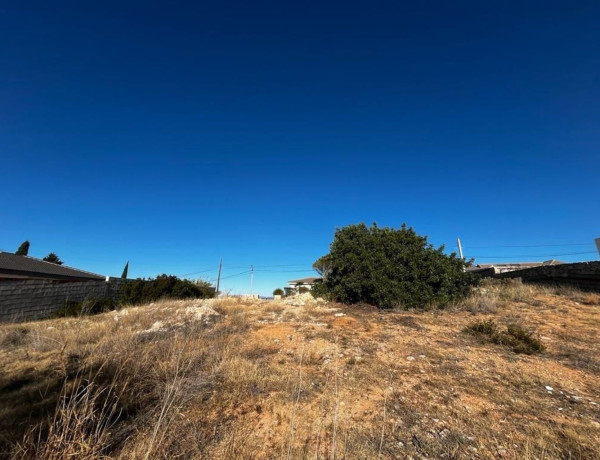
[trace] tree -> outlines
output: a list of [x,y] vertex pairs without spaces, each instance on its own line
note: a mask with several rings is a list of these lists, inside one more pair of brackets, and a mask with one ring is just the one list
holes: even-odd
[[28,240],[25,240],[18,248],[15,254],[21,256],[27,256],[29,251],[30,243]]
[[284,296],[282,295],[284,295],[284,291],[280,288],[276,288],[273,292],[274,297],[276,295]]
[[453,253],[449,255],[445,254],[443,245],[437,249],[427,242],[427,236],[420,236],[411,228],[407,228],[404,223],[400,229],[380,228],[374,223],[370,228],[361,223],[336,230],[329,253],[316,261],[313,266],[323,277],[323,281],[313,287],[314,295],[324,296],[334,300],[349,304],[363,302],[386,308],[427,306],[434,304],[441,306],[468,295],[473,278],[463,272],[468,264]]
[[122,279],[126,279],[128,275],[128,268],[129,262],[128,260],[122,272],[121,277]]
[[62,265],[64,262],[54,253],[52,252],[47,255],[47,256],[43,258],[44,261],[59,265]]

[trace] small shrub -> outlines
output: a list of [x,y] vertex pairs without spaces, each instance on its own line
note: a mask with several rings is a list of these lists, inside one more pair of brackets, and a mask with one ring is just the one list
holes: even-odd
[[531,354],[540,353],[544,351],[545,347],[541,341],[523,328],[517,325],[509,325],[505,336],[510,337],[510,341],[509,345],[512,346],[514,352],[518,353]]
[[497,326],[493,320],[489,320],[485,321],[478,321],[470,325],[465,328],[465,332],[473,334],[480,334],[492,336],[497,334],[498,330]]
[[117,305],[117,302],[111,298],[105,297],[101,298],[89,298],[82,301],[65,300],[59,309],[55,311],[52,317],[57,318],[63,317],[93,315],[116,309]]
[[532,354],[544,352],[545,347],[538,338],[534,337],[532,333],[527,331],[520,326],[516,325],[509,325],[506,331],[500,331],[493,320],[479,321],[466,327],[463,331],[469,334],[474,335],[481,339],[482,341],[510,347],[514,353]]
[[278,288],[274,290],[273,293],[274,296],[277,295],[283,296],[284,295],[284,291],[280,288]]

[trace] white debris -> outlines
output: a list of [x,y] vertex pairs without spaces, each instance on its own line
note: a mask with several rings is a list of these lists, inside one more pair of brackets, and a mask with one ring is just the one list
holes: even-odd
[[545,389],[550,392],[554,390],[553,387],[549,386],[545,386]]
[[206,323],[222,315],[207,305],[203,304],[199,306],[197,305],[185,308],[185,313],[189,315],[193,315],[196,320],[200,320]]
[[161,321],[157,321],[152,324],[152,326],[147,330],[149,331],[153,331],[164,330],[164,323]]

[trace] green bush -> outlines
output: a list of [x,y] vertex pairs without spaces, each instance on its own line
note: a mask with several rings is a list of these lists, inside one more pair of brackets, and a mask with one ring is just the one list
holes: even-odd
[[211,298],[215,296],[215,288],[208,283],[203,281],[195,282],[189,280],[181,279],[175,276],[163,274],[153,279],[139,279],[127,281],[121,289],[120,298],[121,303],[126,304],[141,304],[151,302],[163,298],[185,299],[188,298]]
[[315,295],[350,304],[363,302],[375,305],[381,308],[442,306],[465,297],[477,279],[463,271],[468,264],[453,254],[445,255],[443,246],[437,249],[427,242],[427,237],[417,235],[415,231],[403,224],[400,229],[380,228],[374,223],[370,228],[363,224],[349,226],[336,230],[329,253],[316,261],[313,266],[323,277],[323,282],[315,285]]
[[497,326],[493,320],[488,320],[486,321],[478,321],[466,327],[464,331],[475,335],[480,334],[492,336],[496,335],[498,332]]
[[274,290],[273,293],[274,296],[277,295],[283,296],[284,295],[284,291],[280,288],[278,288]]
[[114,310],[117,306],[117,302],[111,298],[105,297],[100,298],[89,298],[82,301],[78,301],[68,300],[64,301],[61,307],[53,313],[52,317],[56,318],[72,316],[91,315],[102,313],[107,311]]
[[531,354],[540,353],[544,351],[545,347],[538,338],[534,337],[532,333],[527,331],[520,326],[516,325],[508,325],[506,331],[500,331],[497,326],[491,319],[487,321],[478,321],[466,327],[463,332],[476,336],[484,342],[488,342],[509,347],[516,353]]

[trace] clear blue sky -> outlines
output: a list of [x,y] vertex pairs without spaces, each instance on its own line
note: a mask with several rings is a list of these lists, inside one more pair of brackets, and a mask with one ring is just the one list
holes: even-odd
[[[309,275],[312,262],[327,251],[336,227],[362,222],[398,227],[403,222],[451,250],[460,235],[467,256],[479,256],[477,262],[558,258],[569,261],[597,259],[592,238],[600,236],[600,2],[257,2],[14,2],[0,5],[0,250],[13,251],[25,238],[31,241],[30,255],[41,257],[53,250],[69,265],[117,277],[128,259],[131,277],[168,273],[213,279],[222,255],[227,277],[256,266],[254,290],[266,295],[289,279]],[[227,278],[222,285],[234,292],[249,292],[249,275]],[[509,245],[537,245],[530,248],[501,247]]]

